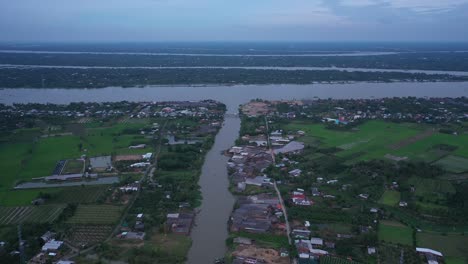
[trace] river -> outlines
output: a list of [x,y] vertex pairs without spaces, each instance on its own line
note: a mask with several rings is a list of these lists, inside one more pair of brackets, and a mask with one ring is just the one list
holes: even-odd
[[193,229],[191,235],[193,242],[188,255],[188,264],[213,263],[214,259],[224,257],[226,250],[225,240],[228,236],[227,222],[235,201],[233,196],[227,189],[229,183],[226,163],[229,159],[220,153],[234,144],[235,139],[238,137],[240,126],[240,119],[237,117],[227,117],[222,128],[217,135],[215,142],[212,148],[207,154],[205,162],[203,166],[199,184],[201,187],[203,198],[201,210],[196,219],[196,225]]
[[[84,102],[133,101],[158,101],[215,99],[226,104],[230,114],[236,113],[239,105],[253,99],[259,98],[268,100],[291,99],[334,98],[342,99],[349,98],[373,98],[410,96],[423,97],[451,97],[468,96],[468,82],[451,82],[421,83],[413,82],[411,83],[357,83],[335,84],[285,85],[243,85],[223,86],[219,85],[201,86],[156,86],[137,88],[127,88],[113,87],[98,89],[0,89],[0,103],[8,104],[19,103],[53,103],[64,104],[72,102]],[[238,117],[227,117],[215,140],[214,146],[207,154],[200,179],[200,183],[203,200],[192,234],[193,243],[188,256],[188,264],[212,263],[214,259],[224,256],[225,250],[225,240],[228,236],[227,227],[227,222],[234,203],[234,198],[228,191],[228,181],[226,167],[227,158],[219,153],[233,144],[239,133],[240,121]]]

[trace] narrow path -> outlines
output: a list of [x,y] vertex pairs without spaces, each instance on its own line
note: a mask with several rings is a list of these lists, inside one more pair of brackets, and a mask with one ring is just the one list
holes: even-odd
[[291,231],[289,222],[286,208],[285,206],[284,201],[278,188],[276,182],[274,182],[274,187],[277,193],[278,197],[279,198],[282,209],[285,219],[286,226],[287,232],[288,241],[291,246],[292,244],[292,240],[290,236]]
[[[274,185],[274,187],[281,205],[282,211],[285,218],[286,229],[289,246],[290,245],[294,244],[291,242],[293,242],[290,235],[291,233],[291,228],[290,226],[286,208],[284,201],[279,190],[275,180]],[[276,164],[276,161],[274,152],[272,148],[271,147],[270,137],[268,121],[267,117],[265,116],[266,131],[267,137],[268,147],[272,157],[273,163],[274,164]],[[297,259],[293,258],[293,264],[297,264]]]

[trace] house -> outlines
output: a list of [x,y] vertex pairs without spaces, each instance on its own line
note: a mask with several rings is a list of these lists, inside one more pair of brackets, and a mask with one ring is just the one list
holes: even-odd
[[146,162],[138,162],[140,163],[135,163],[130,165],[131,168],[142,168],[150,165],[152,163]]
[[323,239],[316,237],[312,237],[310,240],[312,245],[317,246],[323,246]]
[[374,247],[368,247],[367,250],[369,255],[372,255],[376,253],[376,248]]
[[139,144],[137,145],[130,146],[127,148],[132,149],[144,149],[146,146],[146,144]]
[[316,197],[321,195],[320,194],[320,193],[317,187],[312,187],[311,190],[312,196]]
[[433,255],[439,257],[443,257],[443,254],[441,252],[427,248],[421,248],[417,247],[416,250],[418,253],[422,254],[426,254]]
[[299,177],[301,175],[302,171],[303,170],[297,169],[295,169],[287,173],[292,177]]
[[56,233],[55,233],[48,231],[42,235],[41,238],[44,242],[47,242],[55,238]]
[[[335,184],[339,181],[335,179],[336,180],[330,180],[325,183],[329,184]],[[317,180],[319,179],[318,177]]]
[[38,199],[35,199],[32,201],[31,202],[32,205],[43,205],[45,203],[45,199],[41,198],[36,198]]
[[252,239],[241,237],[238,237],[234,238],[233,242],[236,244],[251,245],[252,243]]
[[293,229],[292,234],[293,237],[297,238],[301,238],[308,239],[310,237],[311,231],[303,229]]
[[400,207],[407,207],[408,205],[408,203],[404,201],[400,201],[399,204]]
[[359,198],[367,200],[369,198],[369,194],[362,194],[362,193],[358,195]]
[[265,176],[258,176],[254,178],[247,178],[245,182],[245,184],[250,185],[261,186],[268,185],[272,185],[271,180],[271,179]]
[[416,248],[417,253],[418,253],[425,256],[426,259],[428,264],[437,264],[442,261],[443,257],[443,255],[441,252],[437,251],[427,248]]
[[178,234],[189,235],[191,230],[192,224],[193,224],[194,214],[192,213],[171,213],[167,215],[166,225],[173,233]]
[[65,242],[61,241],[58,241],[54,239],[51,240],[45,243],[42,247],[42,251],[45,252],[54,252],[58,251],[63,244]]
[[304,148],[304,143],[296,141],[292,141],[282,147],[274,150],[274,152],[276,155],[281,153],[284,154],[298,154],[302,152]]
[[117,236],[117,237],[122,239],[137,240],[144,240],[145,234],[145,232],[122,232],[122,233]]
[[144,155],[143,153],[142,158],[148,160],[152,158],[153,154],[154,153],[147,153],[145,154]]

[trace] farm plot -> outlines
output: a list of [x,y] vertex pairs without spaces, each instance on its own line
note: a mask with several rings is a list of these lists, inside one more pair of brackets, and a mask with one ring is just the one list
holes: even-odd
[[344,259],[328,256],[324,256],[320,258],[320,263],[327,264],[358,264],[358,262],[355,262],[351,260]]
[[94,203],[98,201],[100,197],[104,196],[106,192],[110,187],[106,185],[107,186],[84,186],[63,188],[58,192],[52,194],[51,199],[47,202],[54,203],[74,203],[83,204]]
[[106,225],[75,225],[70,227],[70,234],[67,238],[72,244],[78,247],[84,246],[88,246],[104,241],[108,237],[112,230],[112,226]]
[[67,160],[62,170],[61,174],[75,174],[82,173],[84,168],[84,161],[82,160]]
[[0,207],[0,225],[15,225],[19,223],[52,223],[61,213],[65,207],[64,205],[45,205],[43,206],[33,206],[11,207]]
[[67,223],[72,224],[93,224],[100,225],[113,224],[117,222],[121,214],[122,207],[109,205],[79,205],[75,213],[75,215],[68,220]]
[[443,158],[434,163],[437,165],[439,165],[443,167],[447,170],[454,173],[460,173],[468,171],[468,159],[458,156],[449,155],[449,156]]
[[455,188],[452,183],[448,181],[416,177],[411,177],[408,181],[408,183],[414,185],[416,189],[415,195],[420,197],[424,197],[428,200],[433,200],[438,197],[433,194],[438,193],[442,195],[453,194],[456,192]]
[[378,236],[379,240],[391,243],[407,245],[413,245],[412,229],[398,222],[388,221],[381,221],[379,225]]

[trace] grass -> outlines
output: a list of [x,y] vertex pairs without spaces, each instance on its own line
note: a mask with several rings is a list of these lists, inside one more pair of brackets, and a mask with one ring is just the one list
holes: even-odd
[[379,203],[391,206],[395,206],[399,203],[400,199],[400,192],[391,190],[386,190],[382,196],[379,201]]
[[389,154],[402,157],[405,156],[412,160],[419,160],[431,162],[440,158],[447,153],[433,150],[433,147],[442,144],[452,145],[459,147],[452,153],[455,155],[468,158],[468,135],[464,135],[455,136],[446,134],[436,133],[428,137],[410,143],[395,150],[390,148],[392,145],[413,137],[426,131],[428,127],[422,124],[402,123],[394,123],[382,121],[369,121],[357,127],[357,130],[342,131],[327,129],[325,124],[311,124],[310,122],[298,121],[293,121],[284,127],[284,129],[293,131],[302,130],[306,132],[305,136],[298,139],[309,145],[316,145],[319,141],[321,147],[337,147],[343,149],[337,155],[349,158],[354,162],[363,160],[380,159]]
[[445,257],[444,260],[446,264],[464,264],[468,263],[468,259],[464,258],[452,257]]
[[0,179],[0,190],[6,190],[14,186],[15,182],[20,179],[19,174],[24,163],[32,147],[32,144],[24,142],[18,143],[6,143],[0,144],[0,168],[2,172]]
[[302,130],[306,132],[306,136],[299,139],[307,144],[313,143],[318,139],[323,147],[340,147],[344,149],[337,154],[340,156],[352,157],[354,153],[358,153],[363,152],[364,154],[359,156],[355,161],[364,160],[368,160],[378,158],[383,158],[385,154],[394,152],[390,149],[390,145],[397,143],[407,138],[421,133],[422,129],[412,124],[398,124],[379,121],[369,121],[359,126],[357,131],[340,131],[327,129],[324,124],[312,124],[300,121],[294,121],[283,128],[286,130]]
[[289,246],[288,237],[284,236],[275,235],[267,233],[263,234],[258,234],[246,232],[241,231],[243,232],[238,232],[232,233],[230,234],[234,237],[242,237],[249,238],[255,240],[256,244],[260,246],[261,247],[269,247],[278,249],[281,248],[286,248]]
[[74,159],[81,156],[82,152],[79,150],[80,138],[75,136],[62,136],[60,137],[41,138],[36,144],[31,157],[24,168],[22,169],[20,174],[23,179],[30,179],[35,177],[50,176],[58,160],[67,159]]
[[181,235],[173,234],[163,234],[157,233],[152,236],[150,240],[153,247],[164,252],[166,252],[172,255],[182,257],[180,258],[185,258],[191,246],[192,242],[190,237]]
[[439,166],[443,167],[450,172],[457,173],[467,172],[468,170],[468,158],[466,158],[458,156],[449,155],[435,162],[436,165],[441,165]]
[[[424,247],[433,249],[442,252],[444,256],[464,259],[468,261],[468,253],[467,248],[468,240],[468,236],[457,234],[453,234],[445,235],[434,233],[424,233],[417,233],[417,245],[420,247]],[[456,259],[453,260],[456,261]]]
[[0,206],[19,206],[30,205],[32,200],[36,199],[41,192],[55,193],[61,189],[49,188],[47,189],[38,189],[16,190],[8,190],[0,193]]
[[71,218],[67,220],[67,223],[72,224],[97,224],[97,225],[101,224],[105,225],[106,224],[113,224],[117,222],[120,216],[122,207],[109,205],[79,205],[75,213]]
[[382,220],[379,225],[378,236],[379,240],[391,243],[398,244],[409,245],[409,246],[413,245],[412,229],[398,222],[388,221]]

